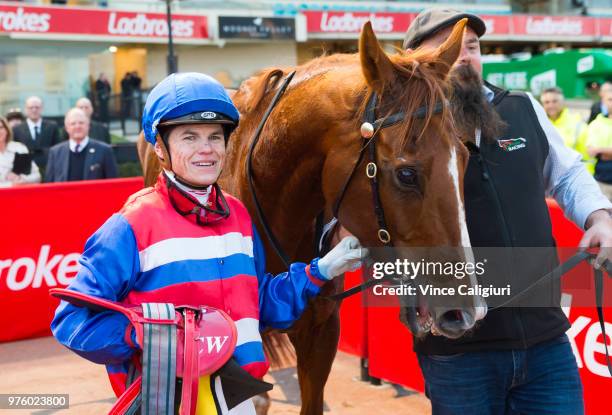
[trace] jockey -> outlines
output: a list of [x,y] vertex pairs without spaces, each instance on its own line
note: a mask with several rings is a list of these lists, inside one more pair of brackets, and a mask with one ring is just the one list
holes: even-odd
[[[238,342],[233,357],[240,366],[257,378],[263,377],[269,366],[264,353],[259,331],[268,328],[287,329],[301,316],[310,299],[318,294],[322,285],[333,278],[361,265],[361,246],[355,237],[346,237],[323,258],[311,260],[310,264],[293,263],[288,271],[277,276],[265,273],[264,249],[247,210],[239,200],[223,192],[217,182],[224,165],[227,143],[239,120],[239,114],[222,85],[209,76],[195,72],[169,75],[153,89],[147,99],[142,120],[145,139],[153,146],[163,168],[155,185],[133,194],[120,211],[112,216],[88,239],[80,261],[80,270],[68,289],[126,304],[138,305],[144,302],[168,302],[177,305],[205,305],[223,310],[234,320],[238,331]],[[131,358],[140,348],[133,329],[124,315],[111,311],[97,312],[62,301],[58,308],[51,326],[54,335],[60,342],[86,359],[106,365],[115,392],[119,395],[125,391]],[[247,413],[255,412],[249,399],[239,406]]]

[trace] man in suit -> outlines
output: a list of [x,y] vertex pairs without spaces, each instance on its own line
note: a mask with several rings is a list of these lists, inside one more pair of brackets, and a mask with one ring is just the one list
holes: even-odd
[[118,175],[116,162],[112,148],[108,144],[89,138],[89,118],[80,108],[74,108],[65,113],[65,127],[69,140],[56,145],[51,148],[45,177],[45,182],[58,182],[114,178]]
[[[82,97],[77,101],[75,106],[83,111],[88,117],[90,121],[89,133],[88,136],[92,139],[110,144],[111,143],[111,139],[109,131],[105,125],[92,119],[93,110],[93,106],[90,100],[86,97]],[[68,140],[68,134],[65,129],[62,132],[62,140]]]
[[42,118],[43,103],[39,97],[33,96],[27,99],[25,104],[26,122],[14,127],[13,132],[14,140],[25,144],[37,165],[42,168],[46,167],[49,148],[60,142],[59,130],[56,123]]

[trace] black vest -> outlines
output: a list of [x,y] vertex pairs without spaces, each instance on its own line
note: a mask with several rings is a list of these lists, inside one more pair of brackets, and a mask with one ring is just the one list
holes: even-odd
[[[559,263],[554,248],[540,249],[537,255],[529,254],[532,250],[523,247],[555,247],[551,223],[545,199],[543,168],[549,149],[548,141],[539,123],[531,101],[526,94],[505,91],[486,85],[495,92],[493,104],[507,126],[501,138],[482,137],[479,148],[470,145],[470,159],[465,176],[464,193],[467,225],[472,247],[510,247],[507,258],[500,258],[494,268],[504,270],[495,286],[501,286],[500,281],[504,278],[511,282],[514,294],[536,279],[546,274]],[[456,341],[430,335],[414,343],[415,351],[430,354],[453,354],[474,351],[514,349],[523,349],[558,336],[571,326],[559,306],[553,307],[509,307],[493,310],[470,332]],[[528,297],[542,299],[541,304],[558,304],[559,288],[548,286],[531,292]],[[528,254],[522,257],[521,252]]]
[[70,151],[69,158],[68,181],[79,181],[84,180],[84,174],[85,160],[87,147],[77,153],[73,151]]

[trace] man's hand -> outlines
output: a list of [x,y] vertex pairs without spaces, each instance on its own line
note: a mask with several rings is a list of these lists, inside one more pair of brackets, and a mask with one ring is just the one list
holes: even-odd
[[600,251],[593,264],[596,269],[600,268],[606,260],[612,261],[612,218],[608,210],[601,209],[591,213],[587,219],[585,226],[586,230],[578,246],[583,249],[599,247]]
[[329,280],[346,272],[357,270],[361,265],[361,259],[369,254],[367,249],[362,248],[358,239],[353,236],[346,236],[331,251],[318,261],[318,266],[320,274],[325,278]]
[[587,149],[587,154],[592,157],[596,157],[600,152],[600,150],[598,147],[594,147],[588,146]]

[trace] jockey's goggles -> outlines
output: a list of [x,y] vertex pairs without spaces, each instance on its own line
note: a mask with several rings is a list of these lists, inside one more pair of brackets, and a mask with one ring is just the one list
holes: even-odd
[[166,176],[165,178],[169,199],[175,210],[182,216],[192,219],[200,226],[213,224],[229,217],[230,210],[226,200],[218,184],[214,182],[206,204],[202,204],[194,197],[181,189],[171,179]]

